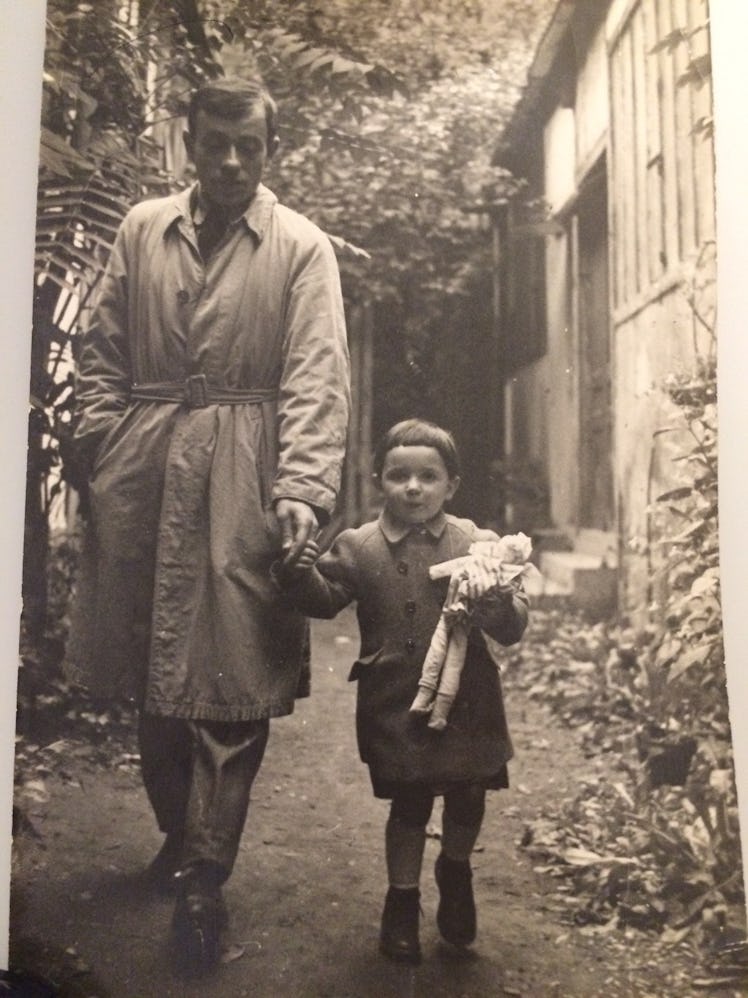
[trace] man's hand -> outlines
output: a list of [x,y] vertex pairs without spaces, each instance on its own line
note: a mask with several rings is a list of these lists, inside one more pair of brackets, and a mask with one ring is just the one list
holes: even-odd
[[314,510],[306,503],[302,501],[283,498],[278,500],[275,506],[275,513],[280,525],[281,535],[281,543],[284,556],[282,564],[287,567],[295,566],[304,552],[308,541],[313,541],[318,528],[318,521]]

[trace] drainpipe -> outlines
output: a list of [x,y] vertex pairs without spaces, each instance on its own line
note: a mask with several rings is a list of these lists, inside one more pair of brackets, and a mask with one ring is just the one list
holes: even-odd
[[[505,360],[504,354],[505,346],[502,317],[503,301],[503,249],[507,224],[507,203],[497,201],[480,203],[467,209],[470,213],[487,218],[491,234],[491,321],[485,356],[489,371],[488,386],[488,399],[486,409],[486,430],[490,443],[490,466],[502,460],[505,454],[506,434],[505,389],[504,382]],[[491,519],[499,518],[499,528],[503,529],[505,517],[505,501],[502,493],[497,501],[490,504]],[[491,479],[495,478],[492,467],[488,470]]]
[[[491,374],[489,385],[489,431],[492,442],[492,463],[502,461],[511,447],[511,413],[506,406],[505,374],[506,366],[506,339],[503,327],[503,297],[504,265],[503,252],[507,223],[507,204],[493,204],[489,209],[492,238],[492,325],[490,341],[489,361]],[[499,526],[503,529],[507,517],[506,500],[503,489],[492,474],[495,488],[499,484],[499,493],[495,508],[500,521]]]

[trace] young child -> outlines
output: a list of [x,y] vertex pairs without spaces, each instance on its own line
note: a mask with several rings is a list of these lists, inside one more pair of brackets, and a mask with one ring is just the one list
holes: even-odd
[[[430,580],[429,566],[466,554],[475,538],[497,537],[445,512],[445,506],[460,484],[457,449],[450,433],[430,423],[413,419],[396,424],[385,436],[375,455],[375,475],[384,497],[384,510],[377,521],[343,531],[323,556],[311,541],[294,570],[277,569],[276,578],[296,607],[309,616],[331,618],[355,600],[362,648],[348,678],[358,681],[356,720],[360,757],[368,765],[375,797],[392,800],[385,836],[386,860],[389,883],[381,923],[380,950],[391,959],[419,963],[419,884],[428,822],[436,795],[444,798],[441,850],[434,872],[440,895],[436,922],[443,938],[456,946],[470,945],[477,933],[470,858],[484,815],[485,791],[508,786],[506,765],[512,754],[498,672],[479,628],[472,627],[457,694],[444,731],[429,729],[427,718],[410,712],[427,650],[439,619],[449,579]],[[504,646],[519,641],[527,622],[527,600],[523,592],[508,587],[491,593],[490,612],[481,614],[481,627]]]

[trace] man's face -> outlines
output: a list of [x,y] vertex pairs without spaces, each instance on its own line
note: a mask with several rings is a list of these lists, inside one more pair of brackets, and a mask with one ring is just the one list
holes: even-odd
[[251,201],[261,180],[266,162],[274,152],[277,141],[268,149],[266,120],[263,106],[259,105],[238,119],[229,119],[200,110],[197,115],[194,134],[186,131],[184,138],[187,151],[194,164],[203,195],[210,201],[230,212],[240,214]]

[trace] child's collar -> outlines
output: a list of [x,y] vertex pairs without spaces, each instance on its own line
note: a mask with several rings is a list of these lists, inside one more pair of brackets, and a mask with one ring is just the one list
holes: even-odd
[[385,508],[380,515],[378,520],[379,526],[387,541],[392,544],[397,543],[414,531],[427,531],[433,538],[439,538],[443,533],[447,523],[447,516],[443,510],[428,522],[421,524],[404,524],[394,520]]

